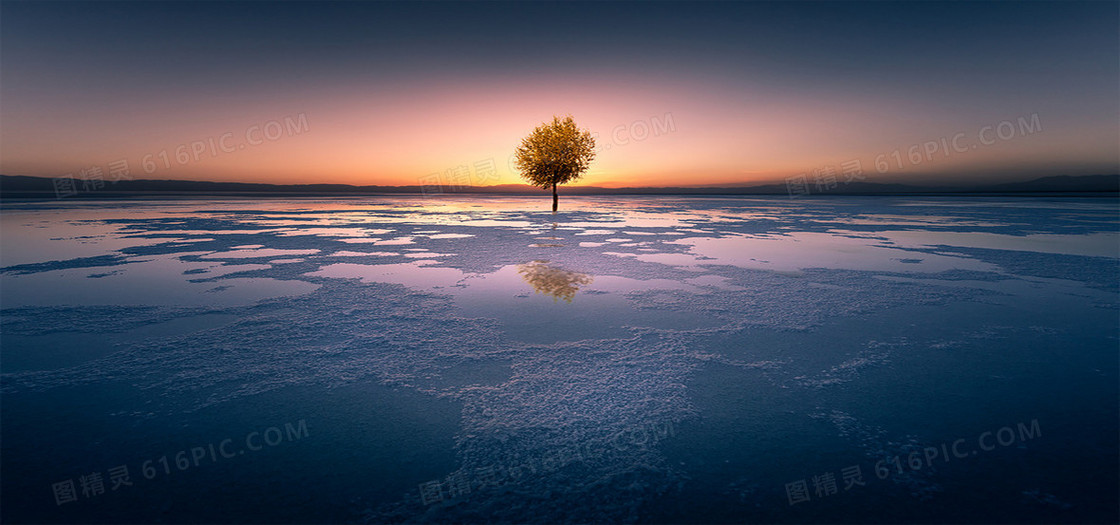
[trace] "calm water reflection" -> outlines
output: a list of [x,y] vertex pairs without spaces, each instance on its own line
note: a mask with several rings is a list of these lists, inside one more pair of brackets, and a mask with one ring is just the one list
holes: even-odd
[[[954,198],[567,198],[564,211],[552,216],[539,199],[512,197],[399,197],[329,199],[6,203],[0,214],[0,320],[3,328],[0,492],[6,517],[14,522],[156,522],[173,515],[191,523],[231,521],[624,522],[1115,521],[1117,477],[1099,469],[1117,463],[1120,220],[1115,199]],[[306,439],[146,480],[143,462],[303,419],[310,430]],[[946,443],[1036,419],[1042,438],[880,479],[874,463]],[[59,506],[52,500],[53,483],[129,465],[135,486]],[[790,506],[786,486],[861,465],[866,485]]]
[[554,265],[550,265],[548,260],[536,260],[529,263],[518,265],[517,270],[524,280],[538,293],[549,295],[558,300],[562,299],[569,304],[581,287],[591,284],[594,280],[592,276],[577,272],[566,270]]

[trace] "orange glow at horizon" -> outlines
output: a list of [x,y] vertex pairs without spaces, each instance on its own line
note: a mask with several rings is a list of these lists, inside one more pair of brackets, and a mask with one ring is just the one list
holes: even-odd
[[[523,183],[508,161],[521,138],[554,115],[572,114],[579,125],[597,134],[598,154],[589,171],[573,185],[615,187],[759,184],[779,182],[790,176],[859,159],[865,172],[874,175],[874,158],[933,138],[975,130],[961,129],[961,117],[909,101],[859,99],[851,94],[815,97],[721,84],[700,78],[682,81],[634,77],[588,77],[457,83],[454,87],[405,85],[380,88],[335,87],[291,94],[281,99],[249,102],[236,98],[220,105],[174,109],[156,99],[135,101],[138,111],[125,113],[62,105],[49,114],[27,115],[11,110],[7,116],[22,125],[5,126],[0,173],[50,176],[73,174],[94,165],[108,173],[109,163],[127,159],[132,178],[257,182],[282,184],[337,183],[360,185],[494,185]],[[1089,139],[1048,136],[1045,149],[1028,136],[950,157],[937,157],[878,178],[998,164],[1009,156],[1048,161],[1076,146],[1099,149],[1110,139],[1108,132]]]

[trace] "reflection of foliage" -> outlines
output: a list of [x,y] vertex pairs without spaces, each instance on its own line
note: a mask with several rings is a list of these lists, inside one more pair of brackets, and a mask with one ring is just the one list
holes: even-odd
[[554,300],[563,299],[570,304],[579,287],[593,283],[593,276],[548,265],[548,261],[542,260],[537,260],[530,263],[518,265],[518,272],[526,282],[532,286],[536,293],[541,293],[553,296]]

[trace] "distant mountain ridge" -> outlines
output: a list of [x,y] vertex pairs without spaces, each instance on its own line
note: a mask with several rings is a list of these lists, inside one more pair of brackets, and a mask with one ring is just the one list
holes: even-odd
[[[479,187],[471,186],[457,188],[422,186],[396,186],[332,184],[280,184],[144,179],[105,181],[98,188],[83,188],[82,180],[74,180],[73,188],[56,188],[54,178],[11,175],[0,175],[0,198],[64,197],[89,198],[140,195],[281,193],[288,194],[399,194],[403,193],[484,194],[541,194],[542,190],[528,185],[512,184]],[[856,182],[835,184],[823,191],[811,183],[800,189],[781,184],[768,184],[752,186],[708,187],[652,187],[606,188],[587,186],[573,186],[564,188],[562,193],[570,195],[650,195],[661,194],[684,195],[883,195],[916,194],[1071,193],[1120,193],[1120,175],[1098,175],[1076,176],[1061,175],[1038,178],[1029,181],[973,186],[932,187],[890,183]]]

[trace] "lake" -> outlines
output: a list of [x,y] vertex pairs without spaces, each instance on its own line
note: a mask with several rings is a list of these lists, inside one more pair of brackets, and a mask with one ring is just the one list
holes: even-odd
[[562,197],[557,215],[546,197],[440,195],[325,198],[66,200],[5,203],[0,216],[1,511],[5,522],[491,523],[1116,522],[1118,517],[1118,350],[1120,339],[1120,207],[1114,198],[974,197]]

